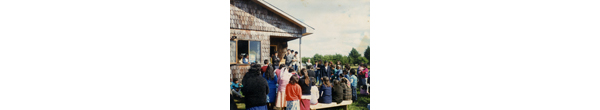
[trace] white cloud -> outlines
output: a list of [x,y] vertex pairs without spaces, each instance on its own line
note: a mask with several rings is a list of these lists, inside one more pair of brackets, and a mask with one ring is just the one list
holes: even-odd
[[[368,0],[299,0],[289,1],[291,0],[267,0],[268,2],[282,10],[298,19],[302,19],[303,22],[315,28],[314,34],[306,36],[302,39],[302,57],[308,57],[312,56],[316,53],[323,54],[337,54],[347,55],[354,46],[361,54],[364,50],[358,50],[359,45],[366,45],[364,49],[369,45],[370,37],[365,38],[365,36],[369,36],[370,26],[370,12],[369,6],[370,4]],[[289,48],[295,50],[299,50],[299,40],[289,41],[288,43]]]

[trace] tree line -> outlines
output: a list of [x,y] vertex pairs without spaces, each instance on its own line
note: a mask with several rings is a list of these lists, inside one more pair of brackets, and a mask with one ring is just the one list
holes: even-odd
[[312,61],[309,63],[315,64],[315,62],[320,60],[327,61],[331,61],[335,63],[337,63],[337,61],[339,61],[343,64],[358,64],[361,62],[366,63],[364,64],[369,64],[370,58],[370,46],[369,46],[362,55],[354,48],[352,48],[352,49],[347,56],[345,55],[338,54],[330,55],[323,55],[316,53],[318,54],[313,55],[313,57],[302,57],[302,62],[307,62],[309,58]]

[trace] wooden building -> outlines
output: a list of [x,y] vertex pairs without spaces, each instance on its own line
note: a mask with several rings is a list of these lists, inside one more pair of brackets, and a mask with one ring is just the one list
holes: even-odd
[[299,39],[301,44],[301,38],[304,36],[310,35],[315,29],[301,22],[295,18],[274,6],[263,0],[230,0],[230,66],[232,77],[242,79],[243,75],[247,72],[250,67],[250,64],[239,63],[241,59],[242,55],[248,55],[248,58],[251,63],[262,64],[265,59],[271,59],[270,55],[277,51],[278,53],[278,57],[282,59],[288,46],[287,42],[291,40]]

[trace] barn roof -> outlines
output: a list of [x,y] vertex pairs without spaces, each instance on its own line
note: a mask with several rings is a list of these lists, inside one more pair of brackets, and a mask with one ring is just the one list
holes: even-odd
[[269,3],[263,0],[251,0],[258,4],[273,12],[291,22],[301,27],[302,29],[302,36],[304,36],[312,34],[314,32],[314,28],[304,23],[292,16],[286,13],[280,9]]

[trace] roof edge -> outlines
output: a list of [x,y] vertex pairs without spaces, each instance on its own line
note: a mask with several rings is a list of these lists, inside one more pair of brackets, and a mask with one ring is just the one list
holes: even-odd
[[272,11],[289,21],[290,21],[295,24],[300,26],[301,28],[302,26],[302,35],[304,36],[312,34],[314,32],[314,28],[301,21],[290,15],[286,13],[280,9],[269,3],[263,0],[251,0],[253,1],[267,8],[267,9]]

